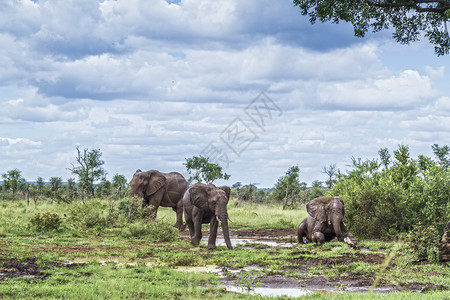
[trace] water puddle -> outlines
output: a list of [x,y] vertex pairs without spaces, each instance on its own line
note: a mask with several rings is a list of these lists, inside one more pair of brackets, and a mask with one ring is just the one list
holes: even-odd
[[220,267],[216,265],[206,265],[204,266],[176,266],[175,269],[179,271],[188,272],[212,273],[216,274],[223,278],[228,277],[233,274],[239,274],[242,272],[251,272],[260,271],[263,269],[258,267],[250,266],[243,268],[228,268]]
[[298,297],[307,295],[311,293],[310,291],[304,289],[290,288],[278,288],[260,287],[256,287],[249,291],[245,288],[233,286],[225,286],[225,289],[230,292],[234,292],[242,294],[254,295],[258,295],[266,297],[277,297],[281,296],[286,297]]
[[36,275],[24,274],[4,273],[0,273],[0,278],[5,277],[12,277],[29,278],[35,278],[38,276]]
[[68,260],[63,263],[67,265],[80,264],[85,264],[91,262],[97,262],[100,266],[104,266],[112,264],[121,267],[130,266],[145,265],[149,267],[153,266],[158,265],[157,258],[148,258],[142,259],[144,258],[131,259],[123,257],[113,257],[106,259],[97,259],[92,257],[90,258],[79,258],[72,260]]
[[[261,245],[265,245],[268,247],[291,247],[295,244],[291,243],[274,241],[275,240],[270,240],[251,238],[233,238],[232,237],[231,242],[233,246],[240,245],[254,244]],[[216,245],[219,246],[226,246],[225,240],[222,238],[217,238],[216,241]]]

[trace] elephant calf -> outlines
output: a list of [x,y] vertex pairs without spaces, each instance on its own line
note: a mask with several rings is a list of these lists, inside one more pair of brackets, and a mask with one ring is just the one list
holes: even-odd
[[203,223],[204,224],[210,223],[210,232],[207,249],[212,249],[216,248],[216,240],[219,221],[222,225],[222,229],[227,248],[232,249],[228,225],[227,205],[230,194],[230,187],[224,186],[218,188],[212,184],[208,184],[196,183],[185,192],[183,199],[183,206],[185,219],[189,229],[192,245],[198,246],[201,240],[202,236],[201,228]]
[[338,197],[320,197],[312,200],[306,205],[309,216],[301,222],[297,229],[297,234],[298,242],[301,243],[313,242],[319,244],[338,238],[339,241],[343,241],[353,247],[355,246],[355,240],[352,234],[345,231],[345,225],[343,221],[345,213],[343,200]]

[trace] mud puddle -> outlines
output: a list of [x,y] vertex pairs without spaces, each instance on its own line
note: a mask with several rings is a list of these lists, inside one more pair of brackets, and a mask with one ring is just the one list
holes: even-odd
[[36,277],[42,278],[47,277],[47,274],[43,273],[41,268],[37,265],[33,259],[10,259],[0,258],[0,280],[6,277],[11,277],[34,278],[38,278]]

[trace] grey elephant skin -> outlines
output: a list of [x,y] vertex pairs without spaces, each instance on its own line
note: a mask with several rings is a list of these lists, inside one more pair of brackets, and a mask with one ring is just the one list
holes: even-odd
[[192,245],[198,246],[201,240],[202,236],[201,228],[203,223],[204,224],[210,223],[210,231],[207,248],[210,249],[216,249],[216,241],[219,222],[221,223],[225,242],[229,249],[233,248],[231,243],[228,225],[228,219],[227,206],[230,195],[230,188],[226,186],[217,187],[212,184],[208,184],[196,183],[187,190],[183,198],[184,216],[189,229]]
[[154,220],[156,217],[159,206],[170,207],[176,212],[177,218],[176,222],[174,226],[180,230],[184,230],[185,227],[182,220],[183,212],[183,206],[182,199],[184,194],[190,185],[181,174],[176,172],[164,173],[157,170],[151,170],[144,172],[137,170],[130,182],[131,191],[130,192],[130,197],[143,197],[143,207],[150,206],[151,211],[149,216]]
[[345,231],[344,216],[345,216],[344,203],[342,199],[338,197],[320,197],[312,200],[306,205],[309,216],[301,222],[297,229],[297,237],[299,243],[304,243],[313,242],[319,244],[332,240],[336,238],[340,241],[345,242],[351,246],[355,246],[356,241],[351,233]]

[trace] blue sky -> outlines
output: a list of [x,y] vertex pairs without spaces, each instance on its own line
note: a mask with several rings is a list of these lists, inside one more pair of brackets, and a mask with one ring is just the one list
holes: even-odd
[[395,43],[388,32],[370,34],[364,39],[355,38],[349,24],[311,24],[289,0],[222,0],[210,1],[116,0],[38,1],[23,0],[19,1],[1,1],[0,26],[0,174],[17,167],[28,181],[56,176],[66,179],[73,177],[67,169],[75,162],[76,147],[101,150],[109,178],[118,173],[130,179],[136,169],[186,172],[183,163],[187,157],[207,153],[225,167],[231,178],[218,184],[258,183],[260,187],[272,187],[291,165],[299,165],[301,181],[326,180],[321,168],[335,163],[342,172],[350,169],[351,157],[375,158],[379,149],[386,147],[392,152],[401,144],[408,145],[413,158],[420,154],[432,156],[431,145],[450,145],[450,57],[437,57],[432,46],[425,41],[406,46]]

